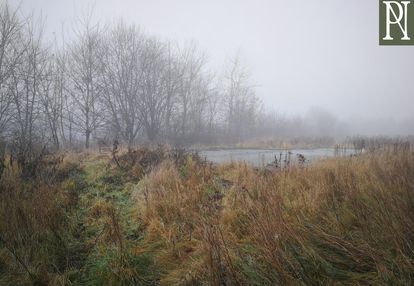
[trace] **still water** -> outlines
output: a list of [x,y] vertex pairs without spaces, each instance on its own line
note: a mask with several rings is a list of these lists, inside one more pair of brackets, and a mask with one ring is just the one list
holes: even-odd
[[[297,163],[300,155],[303,155],[307,163],[320,159],[331,157],[335,156],[335,150],[332,148],[319,148],[317,149],[296,149],[286,150],[270,149],[266,150],[260,149],[226,149],[204,150],[198,150],[199,155],[207,160],[217,164],[233,162],[243,162],[258,167],[267,165],[275,161],[275,158],[283,163],[286,160],[290,160],[291,164]],[[341,150],[341,156],[346,156],[356,153],[351,149],[346,150]]]

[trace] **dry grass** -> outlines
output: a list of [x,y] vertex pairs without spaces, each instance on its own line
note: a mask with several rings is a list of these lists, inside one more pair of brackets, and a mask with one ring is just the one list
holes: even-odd
[[142,219],[147,225],[147,244],[162,243],[156,259],[164,271],[160,284],[201,284],[206,281],[212,285],[331,285],[335,283],[385,285],[391,284],[410,285],[414,280],[414,235],[412,231],[414,224],[414,157],[412,151],[380,151],[355,158],[332,159],[320,162],[306,169],[294,169],[270,173],[263,173],[243,165],[236,164],[214,168],[189,162],[182,171],[169,164],[165,164],[146,178],[141,184],[138,199],[139,207],[142,211]]
[[215,166],[202,162],[196,156],[178,155],[158,155],[147,149],[140,150],[133,165],[143,166],[148,160],[150,168],[131,168],[123,170],[110,163],[111,158],[95,152],[87,154],[66,154],[59,160],[48,158],[47,170],[40,172],[36,180],[26,181],[18,176],[18,171],[6,172],[0,183],[0,285],[272,285],[413,285],[414,278],[414,153],[405,145],[400,148],[394,146],[349,158],[335,158],[318,162],[305,168],[293,167],[284,170],[266,171],[239,164]]

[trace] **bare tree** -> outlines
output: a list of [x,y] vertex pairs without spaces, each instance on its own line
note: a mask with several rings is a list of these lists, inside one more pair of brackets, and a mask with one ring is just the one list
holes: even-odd
[[22,167],[26,167],[36,154],[36,149],[44,138],[41,130],[39,121],[41,116],[39,109],[39,104],[42,81],[45,80],[45,75],[47,59],[47,51],[42,46],[42,28],[31,20],[26,26],[24,38],[21,38],[21,45],[25,46],[22,55],[22,61],[12,73],[12,83],[11,90],[13,98],[13,124],[14,146],[18,164]]
[[129,151],[132,147],[135,139],[142,126],[141,114],[139,110],[141,97],[140,96],[140,85],[143,78],[143,72],[140,65],[141,58],[140,57],[143,47],[144,38],[137,28],[133,26],[128,27],[121,22],[113,29],[110,32],[106,39],[104,46],[105,47],[102,59],[105,67],[104,77],[105,97],[105,102],[111,114],[111,123],[119,133],[122,138],[127,143]]
[[165,132],[164,132],[166,140],[170,139],[172,133],[171,130],[172,129],[171,122],[175,111],[177,98],[179,91],[181,81],[182,71],[179,60],[177,56],[178,53],[175,46],[170,42],[168,42],[167,47],[165,79],[166,105],[165,108]]
[[42,111],[44,115],[46,124],[50,134],[51,139],[56,150],[60,149],[60,137],[64,138],[64,133],[65,131],[63,125],[64,108],[65,98],[64,93],[65,75],[62,66],[62,64],[58,56],[54,55],[50,55],[47,59],[44,75],[40,85],[40,98],[42,106]]
[[194,140],[203,140],[204,136],[206,132],[206,120],[207,106],[208,100],[211,95],[212,91],[211,82],[211,77],[204,73],[197,78],[197,79],[194,83],[192,95],[190,98],[188,121],[187,128]]
[[101,57],[102,49],[102,34],[99,25],[92,25],[88,20],[83,25],[82,30],[78,33],[77,42],[74,42],[70,49],[68,62],[69,62],[68,74],[70,79],[71,88],[69,89],[75,107],[73,111],[75,114],[73,118],[77,129],[85,136],[85,147],[90,148],[91,134],[104,124],[105,116],[101,97],[103,90],[102,75],[103,69]]
[[154,38],[148,37],[144,44],[144,48],[141,54],[140,66],[142,73],[142,78],[140,86],[141,95],[140,106],[140,113],[147,137],[150,142],[154,142],[160,133],[163,122],[164,124],[167,99],[166,84],[165,85],[168,75],[167,71],[166,49],[166,45]]
[[180,111],[179,122],[180,120],[180,132],[182,137],[185,137],[188,129],[189,117],[191,110],[191,101],[196,97],[197,93],[196,93],[200,83],[202,80],[202,74],[206,61],[204,54],[198,52],[197,46],[193,43],[185,48],[180,55],[181,70],[180,77],[180,83],[179,92],[177,100],[178,107]]
[[246,69],[241,62],[240,56],[236,55],[230,62],[225,72],[224,85],[224,103],[227,109],[226,114],[228,129],[230,135],[235,139],[240,140],[247,135],[248,130],[251,130],[255,123],[257,113],[260,103],[252,87],[249,83],[249,75]]
[[217,86],[213,87],[215,88],[210,89],[210,91],[207,97],[206,102],[206,114],[205,116],[207,131],[210,141],[212,137],[213,137],[218,134],[215,134],[218,130],[220,127],[220,122],[221,118],[220,117],[222,113],[220,88]]
[[6,125],[9,121],[11,117],[10,106],[12,102],[12,92],[10,91],[13,75],[17,66],[21,60],[26,47],[22,40],[23,22],[17,17],[18,9],[12,10],[9,6],[7,2],[3,2],[0,6],[0,136],[2,133]]
[[69,90],[69,86],[67,77],[68,69],[68,52],[64,49],[60,50],[56,49],[53,60],[54,60],[54,67],[55,73],[53,79],[53,92],[55,97],[57,97],[57,101],[55,106],[57,110],[58,123],[57,123],[60,136],[62,142],[65,147],[69,147],[72,143],[73,135],[74,113],[70,110],[71,104],[71,98]]

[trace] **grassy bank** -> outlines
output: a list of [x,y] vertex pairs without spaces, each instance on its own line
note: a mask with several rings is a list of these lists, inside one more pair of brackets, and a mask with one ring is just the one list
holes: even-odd
[[10,170],[2,176],[0,194],[0,284],[7,285],[271,285],[413,285],[414,278],[414,153],[404,146],[372,152],[351,158],[335,158],[318,162],[306,168],[293,167],[285,170],[266,170],[254,169],[242,164],[214,166],[184,153],[140,150],[131,155],[121,155],[117,164],[108,155],[96,153],[66,154],[47,164],[30,180],[19,177],[18,170]]

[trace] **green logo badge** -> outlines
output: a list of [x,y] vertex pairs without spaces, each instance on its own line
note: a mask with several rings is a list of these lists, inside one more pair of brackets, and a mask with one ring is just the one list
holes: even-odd
[[380,0],[379,15],[379,45],[414,45],[414,0]]

